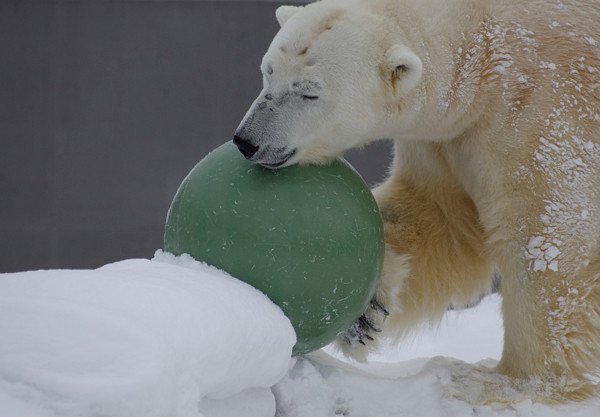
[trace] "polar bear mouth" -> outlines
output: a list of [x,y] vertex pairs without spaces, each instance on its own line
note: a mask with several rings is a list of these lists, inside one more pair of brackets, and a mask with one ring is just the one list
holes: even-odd
[[285,164],[296,154],[297,151],[298,150],[294,149],[284,154],[275,162],[268,161],[264,160],[260,160],[256,161],[256,162],[265,167],[270,169],[279,168],[283,166]]

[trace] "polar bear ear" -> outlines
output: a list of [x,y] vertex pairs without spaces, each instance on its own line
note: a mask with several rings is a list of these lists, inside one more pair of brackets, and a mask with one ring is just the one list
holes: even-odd
[[386,64],[391,72],[392,82],[397,92],[406,93],[414,88],[420,80],[422,75],[422,62],[418,56],[409,48],[403,45],[394,45],[385,53]]
[[289,6],[283,5],[285,6],[281,6],[276,9],[276,18],[280,26],[282,26],[297,12],[301,9],[301,6]]

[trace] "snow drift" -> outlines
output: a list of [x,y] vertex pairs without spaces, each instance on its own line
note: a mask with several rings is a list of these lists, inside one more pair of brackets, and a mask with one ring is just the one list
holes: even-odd
[[237,407],[242,404],[247,412],[239,415],[265,415],[274,414],[275,404],[270,388],[288,372],[295,334],[287,318],[267,297],[248,285],[216,269],[184,257],[178,258],[159,252],[154,260],[135,259],[114,263],[92,271],[41,271],[0,275],[0,416],[68,416],[187,417],[200,415],[199,401],[204,399],[204,407],[226,413],[227,399]]

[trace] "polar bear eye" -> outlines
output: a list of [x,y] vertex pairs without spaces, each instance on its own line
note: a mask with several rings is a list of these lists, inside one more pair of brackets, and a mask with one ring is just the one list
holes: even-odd
[[263,73],[263,74],[268,75],[272,75],[274,71],[272,66],[273,65],[269,64],[265,66],[261,69]]
[[317,100],[319,97],[320,96],[312,95],[305,94],[301,97],[305,100]]

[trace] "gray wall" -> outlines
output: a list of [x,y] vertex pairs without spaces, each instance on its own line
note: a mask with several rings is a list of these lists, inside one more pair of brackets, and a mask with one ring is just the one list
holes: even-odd
[[[258,68],[261,57],[278,28],[273,12],[280,3],[262,1],[57,1],[0,0],[0,230],[0,272],[46,268],[91,268],[129,257],[150,257],[162,245],[163,225],[170,202],[184,176],[207,152],[229,139],[262,85]],[[382,179],[388,162],[389,144],[383,142],[348,157],[371,185]]]

